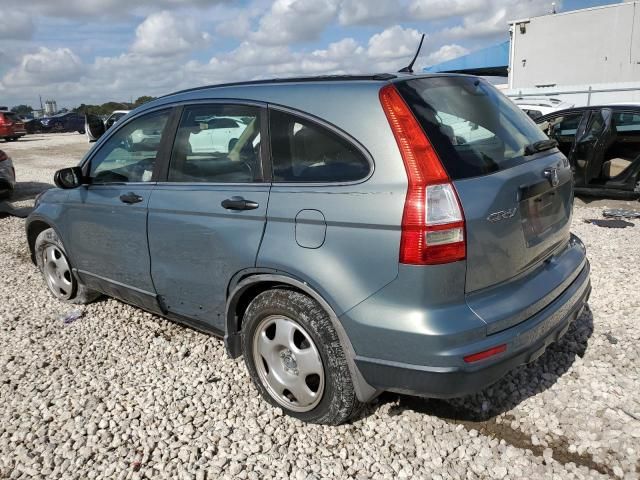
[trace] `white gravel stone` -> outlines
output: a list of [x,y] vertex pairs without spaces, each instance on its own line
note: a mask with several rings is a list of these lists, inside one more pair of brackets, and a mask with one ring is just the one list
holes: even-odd
[[[309,426],[283,415],[258,397],[241,362],[226,357],[222,341],[176,324],[108,298],[83,308],[83,317],[66,326],[59,317],[74,308],[51,298],[37,270],[29,261],[22,218],[0,218],[0,478],[197,478],[444,478],[637,478],[640,447],[640,360],[637,346],[640,339],[640,225],[622,230],[605,229],[584,223],[584,218],[600,218],[601,208],[576,207],[572,229],[585,241],[591,263],[593,290],[589,308],[569,330],[565,337],[531,365],[519,367],[493,386],[471,396],[446,402],[385,395],[366,408],[361,418],[340,427]],[[13,156],[18,178],[17,205],[29,205],[42,183],[50,183],[54,169],[75,164],[88,145],[84,136],[70,134],[28,136],[26,140],[0,146]]]

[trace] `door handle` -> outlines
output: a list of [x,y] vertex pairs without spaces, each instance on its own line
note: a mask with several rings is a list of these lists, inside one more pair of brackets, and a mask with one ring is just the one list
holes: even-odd
[[120,195],[119,199],[120,199],[121,202],[128,204],[133,204],[138,203],[143,201],[143,197],[138,195],[133,192],[128,192],[128,193]]
[[229,199],[226,199],[221,202],[221,206],[226,209],[231,210],[250,210],[258,208],[259,204],[253,201],[247,200],[238,196],[234,196]]

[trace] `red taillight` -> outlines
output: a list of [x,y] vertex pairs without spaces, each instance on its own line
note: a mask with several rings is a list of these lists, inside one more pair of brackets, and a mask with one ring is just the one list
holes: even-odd
[[403,213],[400,252],[400,262],[405,264],[426,265],[447,263],[464,259],[466,255],[466,248],[464,231],[465,225],[461,207],[454,188],[435,150],[409,108],[393,85],[387,85],[380,90],[380,100],[401,153],[408,179],[408,187]]
[[489,349],[484,351],[473,354],[463,357],[464,361],[467,363],[471,363],[479,361],[497,355],[503,352],[507,349],[506,343]]
[[5,116],[2,114],[0,114],[0,126],[7,124],[9,124],[8,123]]

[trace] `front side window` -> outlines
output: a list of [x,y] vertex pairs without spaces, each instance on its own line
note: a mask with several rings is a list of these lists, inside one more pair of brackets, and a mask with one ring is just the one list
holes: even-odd
[[260,107],[237,105],[210,104],[190,106],[184,108],[174,143],[168,178],[170,182],[248,183],[259,182],[263,180],[260,150],[261,146],[260,117]]
[[326,128],[308,120],[288,113],[272,110],[270,114],[270,125],[271,145],[273,164],[273,177],[275,182],[348,182],[360,180],[366,177],[370,170],[370,164],[360,151],[348,141]]
[[489,174],[523,163],[527,146],[547,138],[531,119],[510,100],[485,81],[471,77],[448,77],[444,76],[409,80],[395,84],[435,148],[449,175],[454,180]]
[[90,176],[93,183],[150,182],[163,135],[170,113],[169,109],[145,115],[128,123],[115,132],[96,153],[91,160]]

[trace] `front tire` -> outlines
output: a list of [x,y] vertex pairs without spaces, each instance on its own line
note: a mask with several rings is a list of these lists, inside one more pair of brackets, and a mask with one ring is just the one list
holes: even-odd
[[242,342],[245,362],[252,380],[263,397],[271,404],[282,409],[286,414],[310,423],[337,425],[346,421],[356,413],[361,405],[356,396],[344,351],[328,313],[315,301],[306,295],[292,290],[276,289],[261,293],[251,303],[245,313],[242,332]]
[[53,228],[48,228],[37,236],[34,247],[36,262],[52,295],[62,301],[74,304],[87,304],[98,298],[100,293],[90,290],[79,281],[73,273],[63,245]]

